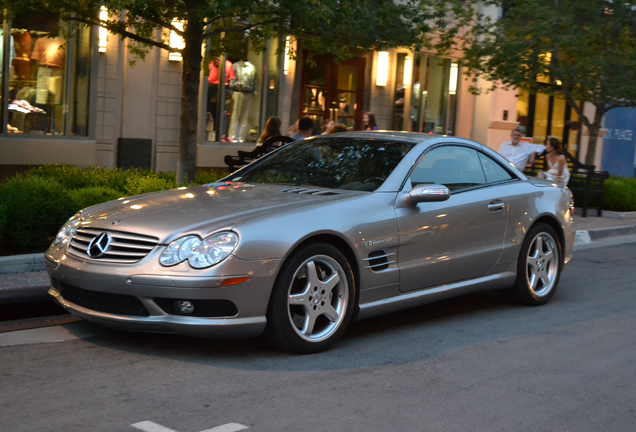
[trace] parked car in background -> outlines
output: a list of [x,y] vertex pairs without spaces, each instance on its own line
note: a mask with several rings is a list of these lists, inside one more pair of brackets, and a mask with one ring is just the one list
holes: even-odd
[[308,353],[325,350],[341,337],[350,321],[407,308],[466,293],[484,290],[505,290],[524,304],[541,305],[549,301],[557,288],[561,272],[571,257],[575,233],[570,193],[547,181],[527,178],[502,157],[481,144],[458,138],[406,133],[364,132],[321,136],[292,143],[269,154],[216,183],[127,198],[84,209],[66,223],[45,255],[51,282],[50,294],[70,312],[92,322],[127,330],[176,333],[206,337],[247,337],[266,333],[276,345],[293,352]]

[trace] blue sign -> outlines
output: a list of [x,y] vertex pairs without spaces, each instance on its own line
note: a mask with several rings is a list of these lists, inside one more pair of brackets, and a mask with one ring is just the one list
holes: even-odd
[[636,108],[616,108],[607,113],[605,119],[605,127],[608,131],[604,137],[601,170],[609,172],[611,176],[628,177],[634,177],[636,165],[636,143],[635,139],[636,131]]

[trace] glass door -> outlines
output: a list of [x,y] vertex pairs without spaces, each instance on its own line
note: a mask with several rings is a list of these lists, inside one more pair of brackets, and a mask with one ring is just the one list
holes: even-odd
[[315,133],[319,133],[324,125],[331,120],[337,123],[343,123],[351,130],[357,130],[361,128],[362,110],[362,102],[365,62],[365,58],[356,58],[337,64],[329,57],[312,58],[314,65],[308,63],[308,52],[304,52],[304,65],[301,83],[301,99],[299,117],[309,117],[314,120],[316,127]]

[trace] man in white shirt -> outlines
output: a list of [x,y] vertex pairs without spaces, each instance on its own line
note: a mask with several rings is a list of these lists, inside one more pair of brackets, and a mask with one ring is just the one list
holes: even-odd
[[512,141],[507,141],[502,144],[498,152],[507,159],[521,171],[523,171],[527,165],[531,165],[534,163],[536,155],[542,153],[545,149],[545,145],[533,144],[526,142],[521,142],[522,132],[518,129],[514,129],[511,134]]

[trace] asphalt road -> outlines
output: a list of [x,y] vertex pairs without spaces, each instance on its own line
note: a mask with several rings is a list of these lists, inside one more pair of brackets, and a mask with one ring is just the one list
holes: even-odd
[[275,351],[259,340],[213,341],[174,336],[112,332],[84,322],[0,335],[0,432],[38,431],[147,432],[320,431],[636,431],[636,293],[636,242],[579,250],[562,277],[558,291],[547,306],[532,308],[510,305],[493,293],[473,295],[352,324],[344,338],[331,351],[311,356],[295,356]]

